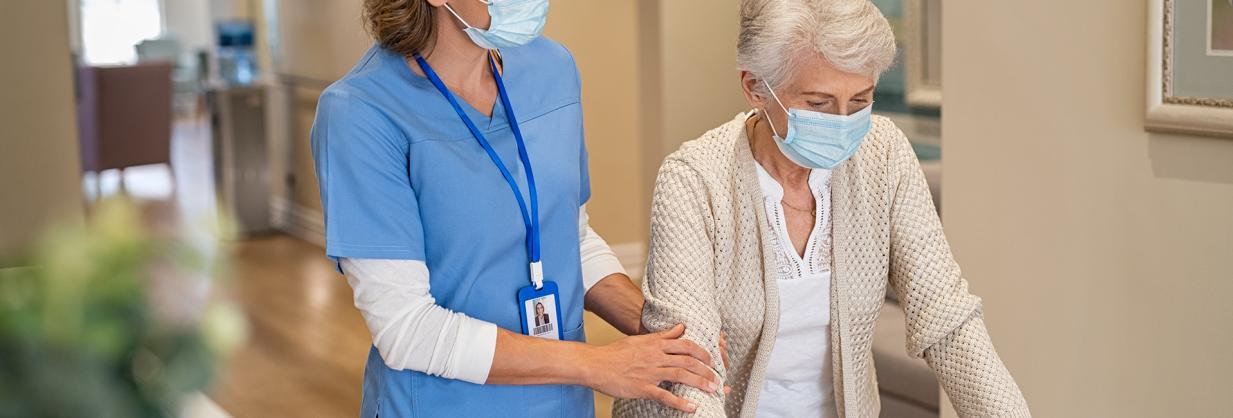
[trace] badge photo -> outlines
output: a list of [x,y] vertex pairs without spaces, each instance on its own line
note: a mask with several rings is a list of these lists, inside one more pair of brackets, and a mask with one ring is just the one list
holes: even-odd
[[530,285],[519,290],[518,298],[524,334],[536,337],[559,340],[563,339],[563,331],[560,325],[560,308],[558,303],[557,286],[553,281],[545,281],[543,288],[538,290]]

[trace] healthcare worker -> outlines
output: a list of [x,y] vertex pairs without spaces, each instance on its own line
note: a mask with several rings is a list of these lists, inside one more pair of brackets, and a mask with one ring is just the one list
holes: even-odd
[[327,251],[352,286],[355,302],[374,338],[365,371],[361,416],[529,416],[591,416],[594,412],[592,388],[617,397],[653,399],[689,413],[696,407],[659,387],[660,382],[677,382],[710,391],[720,390],[708,352],[681,338],[683,326],[659,333],[629,337],[604,347],[584,344],[583,313],[584,306],[627,334],[639,334],[643,299],[602,239],[588,226],[585,205],[590,195],[578,71],[567,49],[540,36],[548,12],[548,0],[365,0],[365,18],[376,43],[345,76],[322,93],[311,139],[326,223]]

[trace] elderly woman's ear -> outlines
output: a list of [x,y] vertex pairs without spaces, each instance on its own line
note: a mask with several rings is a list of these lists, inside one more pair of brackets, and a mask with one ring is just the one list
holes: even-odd
[[741,71],[740,73],[742,92],[750,108],[760,108],[766,105],[765,101],[766,99],[759,88],[763,82],[761,78],[754,74],[748,71]]

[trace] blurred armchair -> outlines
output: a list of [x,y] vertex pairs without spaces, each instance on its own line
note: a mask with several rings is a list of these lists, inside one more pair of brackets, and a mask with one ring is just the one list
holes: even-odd
[[170,164],[172,127],[172,64],[168,62],[156,62],[130,66],[108,67],[80,67],[78,71],[78,108],[79,136],[83,172],[93,172],[151,164]]
[[202,97],[206,75],[206,60],[199,59],[199,55],[204,51],[188,51],[194,53],[186,57],[180,42],[174,38],[146,39],[135,46],[139,63],[169,62],[173,64],[172,74],[173,86],[173,109],[177,115],[185,116],[194,115],[202,107],[200,102]]

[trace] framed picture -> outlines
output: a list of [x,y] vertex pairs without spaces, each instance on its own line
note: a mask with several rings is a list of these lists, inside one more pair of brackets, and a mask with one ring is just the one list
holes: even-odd
[[1150,0],[1147,63],[1148,86],[1146,119],[1145,124],[1148,131],[1171,132],[1213,136],[1233,137],[1233,0]]
[[942,0],[905,0],[904,9],[905,28],[907,32],[904,40],[905,46],[906,100],[911,107],[940,108],[942,102],[941,81],[941,32]]

